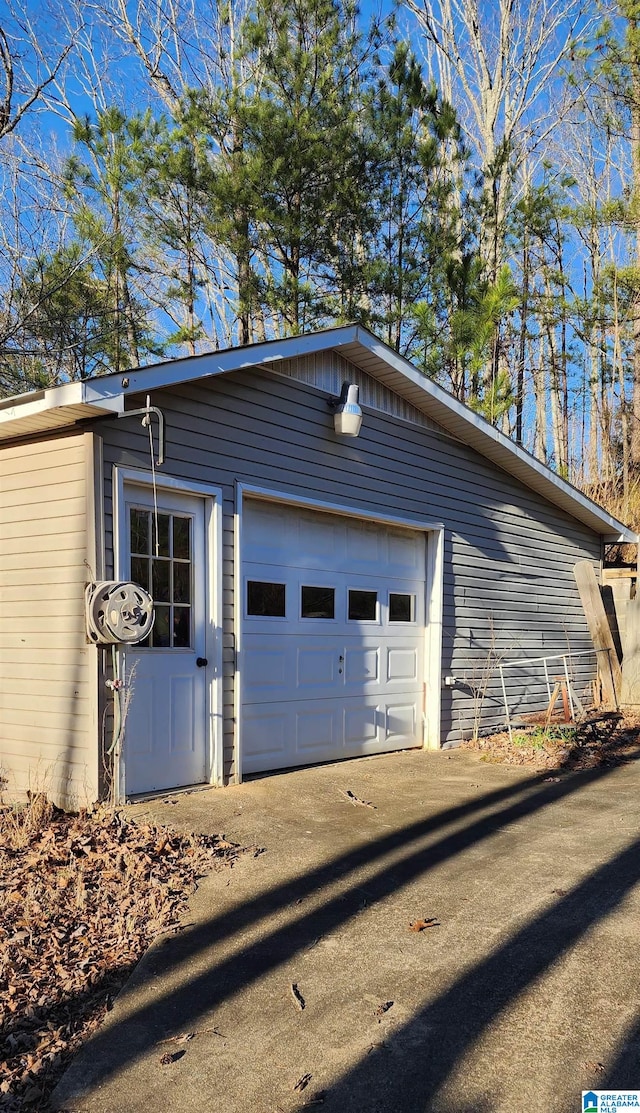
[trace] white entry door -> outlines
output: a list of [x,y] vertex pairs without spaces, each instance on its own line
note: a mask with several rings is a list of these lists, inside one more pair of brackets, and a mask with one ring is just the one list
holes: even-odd
[[139,645],[126,648],[127,671],[133,669],[131,699],[126,720],[124,751],[126,793],[131,794],[201,783],[207,780],[207,686],[211,675],[206,656],[206,555],[203,499],[171,492],[159,492],[156,516],[151,492],[141,487],[125,486],[126,551],[122,566],[130,577],[152,593],[156,620],[149,638]]
[[423,740],[426,539],[422,532],[258,501],[247,501],[243,515],[242,764],[245,773],[420,746]]

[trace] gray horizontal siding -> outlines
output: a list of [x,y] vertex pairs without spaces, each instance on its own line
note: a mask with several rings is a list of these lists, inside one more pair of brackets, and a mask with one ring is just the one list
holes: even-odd
[[[600,541],[591,531],[454,439],[367,408],[360,437],[351,442],[334,438],[326,393],[262,370],[244,371],[153,395],[152,403],[162,407],[166,420],[166,460],[162,471],[179,478],[209,483],[223,488],[225,700],[228,727],[225,739],[226,775],[233,777],[233,522],[235,481],[272,488],[294,496],[332,502],[375,513],[398,515],[419,522],[442,521],[445,527],[443,670],[476,685],[479,676],[486,690],[482,703],[482,726],[491,726],[503,720],[502,699],[496,667],[485,677],[487,655],[530,656],[591,648],[573,576],[573,566],[578,559],[600,560]],[[113,464],[149,468],[148,436],[137,419],[100,422],[104,442],[107,575],[112,570],[111,473]],[[479,699],[463,685],[443,694],[442,742],[452,743],[471,733]],[[524,701],[519,680],[508,681],[518,703]],[[538,700],[539,676],[530,676],[530,689]]]

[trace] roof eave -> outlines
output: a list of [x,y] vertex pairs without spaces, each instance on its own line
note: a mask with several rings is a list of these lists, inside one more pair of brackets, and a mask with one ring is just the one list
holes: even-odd
[[107,395],[99,399],[92,398],[86,382],[76,382],[62,385],[29,395],[23,395],[18,398],[5,400],[0,407],[0,440],[12,440],[68,427],[87,419],[107,414],[124,412],[124,400],[123,393]]
[[478,452],[590,528],[608,542],[637,542],[637,535],[477,414],[420,372],[407,360],[359,325],[352,324],[317,332],[194,356],[85,381],[66,384],[32,395],[24,395],[0,404],[0,439],[12,439],[67,426],[91,417],[124,412],[126,396],[177,386],[187,382],[325,351],[337,351],[420,409],[452,436]]

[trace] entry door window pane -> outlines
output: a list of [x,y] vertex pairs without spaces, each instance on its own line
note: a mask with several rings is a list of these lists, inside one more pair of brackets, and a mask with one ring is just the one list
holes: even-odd
[[[171,515],[165,514],[158,514],[158,521],[157,539],[158,545],[158,555],[162,557],[171,557],[170,544],[171,522]],[[155,536],[153,552],[155,553]]]
[[150,515],[149,511],[140,509],[132,509],[130,515],[131,537],[131,554],[149,555],[150,551]]
[[172,569],[173,575],[173,603],[189,604],[190,600],[191,583],[190,582],[190,562],[179,561],[174,560]]
[[189,648],[190,644],[190,608],[179,606],[173,607],[173,645],[177,648]]
[[174,516],[173,519],[173,557],[179,559],[190,560],[190,519]]
[[145,589],[146,591],[150,591],[150,562],[147,558],[131,556],[131,579]]
[[192,520],[190,516],[164,512],[157,515],[157,548],[156,545],[156,521],[152,511],[140,508],[130,508],[129,520],[131,561],[130,568],[131,579],[151,592],[154,602],[155,618],[153,628],[148,638],[139,645],[145,648],[191,648],[193,644],[192,613]]
[[373,591],[350,589],[348,595],[348,616],[349,620],[362,621],[375,621],[377,618],[377,592]]
[[334,619],[335,615],[335,589],[328,587],[302,586],[301,591],[301,618]]
[[284,618],[286,614],[286,597],[285,584],[279,583],[256,581],[247,581],[247,614],[251,616]]
[[167,603],[171,602],[170,579],[170,560],[165,560],[157,559],[152,561],[153,574],[152,593],[155,603]]
[[171,637],[170,622],[171,608],[168,606],[155,605],[155,620],[151,635],[153,647],[160,648],[169,648],[171,645]]
[[413,622],[415,619],[415,595],[407,593],[390,593],[389,598],[389,622]]

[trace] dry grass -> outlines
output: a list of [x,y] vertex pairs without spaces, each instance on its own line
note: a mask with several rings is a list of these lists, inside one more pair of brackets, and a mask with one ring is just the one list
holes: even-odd
[[[586,495],[598,503],[617,519],[627,525],[636,532],[640,532],[640,476],[633,474],[629,480],[626,492],[620,479],[609,481],[602,480],[594,483],[577,483]],[[635,564],[638,557],[637,545],[628,543],[617,543],[606,546],[606,564]]]
[[46,1110],[48,1097],[74,1050],[99,1023],[142,953],[158,935],[176,929],[197,879],[213,868],[231,866],[242,851],[222,837],[185,836],[167,828],[137,824],[110,810],[73,817],[55,810],[43,794],[37,794],[25,808],[0,811],[0,1111]]

